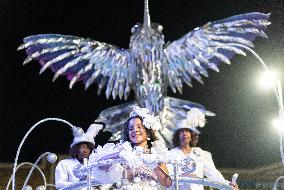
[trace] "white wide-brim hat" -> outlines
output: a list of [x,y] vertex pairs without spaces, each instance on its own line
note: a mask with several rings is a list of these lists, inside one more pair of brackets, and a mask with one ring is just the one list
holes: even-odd
[[103,127],[104,125],[101,123],[93,123],[95,124],[91,124],[88,129],[86,133],[83,133],[83,135],[79,137],[74,137],[73,141],[70,146],[70,148],[71,148],[76,145],[83,142],[87,142],[92,144],[95,145],[95,138],[96,136]]
[[195,133],[199,135],[200,133],[201,135],[201,131],[199,130],[195,127],[188,125],[187,120],[185,119],[183,120],[181,120],[181,121],[178,125],[174,130],[174,132],[175,132],[181,129],[189,129],[190,131]]

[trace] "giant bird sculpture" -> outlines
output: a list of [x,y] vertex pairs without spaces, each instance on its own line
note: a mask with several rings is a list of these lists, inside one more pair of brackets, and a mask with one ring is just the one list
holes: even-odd
[[199,104],[167,96],[167,86],[171,88],[174,93],[182,93],[183,82],[191,87],[193,78],[202,83],[202,76],[208,77],[208,70],[210,69],[218,72],[218,65],[222,62],[230,64],[230,60],[234,54],[246,55],[243,49],[247,47],[253,47],[252,41],[258,36],[267,37],[264,31],[269,24],[269,14],[255,12],[233,16],[228,18],[208,23],[189,32],[182,37],[170,43],[165,43],[161,24],[151,23],[148,6],[148,0],[144,0],[144,19],[143,24],[136,24],[131,30],[132,34],[128,50],[107,43],[69,35],[51,34],[43,34],[35,35],[24,38],[24,43],[17,49],[25,49],[28,56],[24,61],[24,65],[32,60],[38,60],[42,66],[40,74],[49,68],[55,72],[53,81],[63,74],[70,82],[70,89],[76,82],[83,81],[86,90],[91,84],[98,83],[98,94],[105,87],[107,100],[111,95],[113,99],[117,97],[127,99],[132,89],[135,95],[135,100],[130,102],[107,109],[101,112],[98,119],[106,121],[106,130],[112,132],[112,141],[120,138],[121,126],[127,118],[132,106],[137,105],[148,108],[151,112],[160,117],[163,128],[159,133],[164,140],[168,143],[172,131],[180,120],[185,118],[187,111],[194,107],[200,108],[207,114],[213,114]]

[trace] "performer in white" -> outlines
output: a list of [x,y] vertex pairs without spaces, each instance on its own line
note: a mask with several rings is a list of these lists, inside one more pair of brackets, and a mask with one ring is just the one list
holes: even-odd
[[[193,147],[198,147],[199,139],[199,135],[201,134],[200,130],[199,130],[195,127],[191,127],[192,131],[191,129],[191,137],[190,146]],[[206,160],[206,162],[208,162],[215,167],[215,164],[212,157],[212,154],[208,151],[202,149]]]
[[85,178],[81,179],[75,177],[73,173],[73,168],[81,164],[83,164],[83,160],[84,158],[88,158],[90,154],[93,150],[95,145],[94,138],[103,127],[103,124],[96,123],[91,125],[90,126],[86,133],[85,133],[80,137],[74,137],[73,141],[70,146],[69,152],[70,158],[69,158],[62,160],[57,164],[55,172],[55,184],[57,189],[58,189],[69,186],[81,180],[85,180]]
[[123,133],[124,135],[123,140],[125,141],[116,145],[111,143],[107,144],[103,147],[98,147],[91,155],[89,164],[91,164],[101,160],[114,159],[122,159],[126,161],[127,165],[122,165],[119,163],[111,164],[106,167],[99,167],[93,170],[93,176],[99,181],[103,183],[116,183],[116,189],[133,190],[158,190],[161,186],[170,187],[173,182],[168,174],[167,166],[162,162],[168,150],[165,145],[158,141],[154,132],[160,128],[160,123],[158,118],[150,115],[148,109],[135,106],[130,114],[130,117],[126,123]]
[[[196,170],[191,173],[184,172],[180,167],[179,169],[178,174],[182,176],[186,176],[203,178],[205,176],[210,179],[219,182],[226,183],[232,185],[233,189],[238,190],[238,187],[236,183],[232,183],[224,179],[223,175],[217,170],[214,163],[210,152],[205,151],[198,147],[193,147],[194,143],[194,140],[191,144],[192,138],[192,133],[200,133],[196,127],[204,127],[205,123],[205,116],[200,110],[196,108],[192,108],[187,115],[187,119],[181,121],[175,132],[173,136],[173,144],[174,148],[170,150],[170,155],[172,155],[172,159],[179,161],[189,158],[195,161]],[[205,188],[201,185],[184,183],[181,182],[179,186],[180,189],[202,190]],[[169,165],[170,175],[173,175],[174,170],[172,165]]]

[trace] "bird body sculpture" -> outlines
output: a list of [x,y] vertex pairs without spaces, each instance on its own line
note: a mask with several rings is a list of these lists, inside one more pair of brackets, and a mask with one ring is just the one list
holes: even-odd
[[192,77],[202,83],[201,76],[208,77],[208,69],[219,71],[218,66],[221,61],[230,64],[230,59],[234,54],[247,55],[240,46],[253,47],[252,41],[258,36],[267,37],[264,31],[269,24],[269,14],[265,14],[256,12],[239,15],[208,23],[201,27],[196,28],[179,39],[166,45],[162,31],[163,27],[150,21],[148,5],[148,0],[144,0],[144,24],[136,24],[131,30],[132,34],[128,50],[116,46],[101,42],[73,36],[54,34],[40,34],[24,38],[24,43],[17,49],[26,49],[28,56],[24,62],[24,65],[34,59],[39,61],[42,66],[41,73],[50,67],[55,73],[53,80],[64,74],[70,81],[70,89],[77,81],[82,81],[86,89],[95,82],[98,84],[98,94],[106,86],[106,97],[117,97],[127,99],[131,89],[134,91],[136,100],[104,110],[100,113],[99,120],[105,120],[107,130],[113,133],[113,140],[119,139],[121,130],[121,124],[125,122],[133,104],[148,108],[150,112],[160,117],[163,128],[159,134],[168,142],[172,131],[180,120],[186,118],[186,112],[193,107],[201,108],[206,114],[212,114],[199,104],[167,96],[167,87],[170,86],[173,91],[182,93],[183,82],[190,86]]

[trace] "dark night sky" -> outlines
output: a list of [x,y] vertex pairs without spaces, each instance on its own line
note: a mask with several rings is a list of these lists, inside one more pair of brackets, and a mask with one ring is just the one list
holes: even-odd
[[[53,33],[66,34],[90,38],[127,48],[129,41],[131,27],[143,19],[143,0],[87,0],[83,1],[57,0],[40,1],[36,0],[15,1],[1,0],[0,5],[0,62],[1,66],[0,77],[0,123],[1,131],[0,162],[12,162],[16,153],[17,147],[27,131],[35,122],[48,117],[59,117],[86,129],[103,109],[122,103],[122,101],[106,100],[104,93],[99,96],[95,93],[97,89],[94,85],[85,92],[82,84],[77,84],[73,89],[69,90],[69,82],[63,77],[52,83],[53,74],[50,70],[38,76],[40,67],[38,63],[32,62],[26,66],[21,66],[26,53],[15,51],[25,36],[43,33]],[[273,93],[259,89],[256,83],[257,76],[263,70],[255,58],[250,53],[245,57],[237,56],[233,58],[231,67],[222,63],[220,67],[220,73],[209,72],[210,77],[204,80],[204,86],[194,81],[193,88],[185,87],[182,95],[174,94],[169,90],[169,95],[200,103],[210,110],[216,113],[216,117],[210,118],[202,133],[200,146],[212,152],[216,165],[220,167],[236,167],[243,168],[259,166],[280,161],[277,131],[272,128],[270,122],[272,118],[277,116],[277,106]],[[283,20],[284,8],[282,0],[220,0],[216,1],[186,0],[150,0],[150,12],[152,22],[157,22],[163,25],[166,41],[173,41],[191,30],[208,22],[243,13],[256,11],[265,13],[272,12],[271,25],[267,32],[269,40],[257,38],[255,51],[261,56],[268,65],[279,69],[279,73],[283,75],[283,54],[284,46],[282,33],[284,28]],[[43,152],[48,151],[65,154],[72,139],[72,135],[69,128],[55,122],[51,122],[35,129],[28,138],[20,155],[20,161],[28,160],[33,161]],[[104,143],[107,134],[99,134],[98,143]]]

